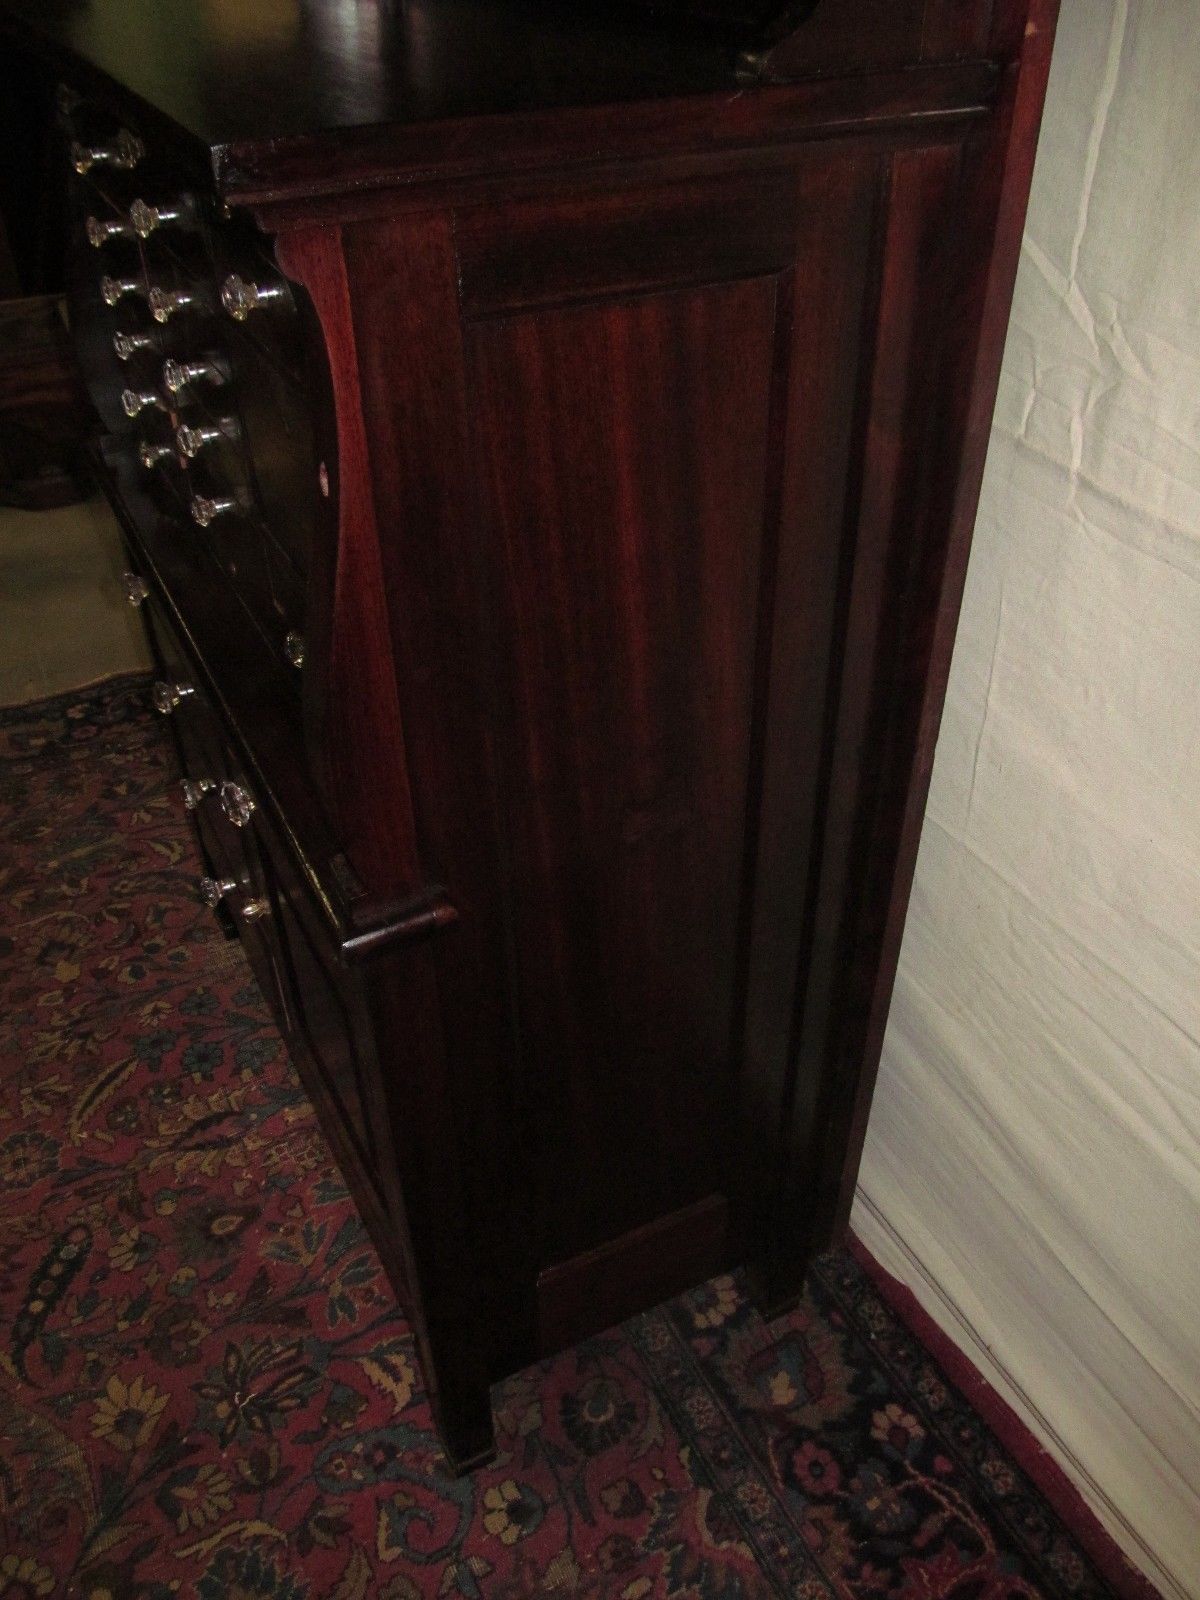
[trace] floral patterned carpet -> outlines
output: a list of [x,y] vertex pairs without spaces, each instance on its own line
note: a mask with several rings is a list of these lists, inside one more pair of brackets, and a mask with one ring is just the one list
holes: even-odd
[[817,1263],[806,1302],[786,1321],[765,1327],[727,1277],[508,1381],[495,1391],[499,1456],[489,1469],[460,1481],[446,1475],[404,1324],[236,944],[225,942],[192,891],[199,868],[179,805],[171,748],[140,681],[129,680],[0,715],[0,989],[0,1596],[139,1600],[410,1600],[422,1596],[730,1600],[772,1596],[984,1600],[1036,1595],[1087,1600],[1115,1593],[1030,1481],[845,1252]]

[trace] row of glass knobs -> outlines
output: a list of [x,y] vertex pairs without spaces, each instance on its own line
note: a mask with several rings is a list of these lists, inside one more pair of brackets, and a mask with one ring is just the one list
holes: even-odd
[[[131,204],[127,222],[102,222],[90,216],[86,225],[89,241],[98,248],[113,238],[137,236],[145,239],[160,226],[188,221],[191,209],[186,201],[172,207],[153,207],[138,199]],[[257,804],[241,784],[186,778],[182,780],[184,806],[194,811],[208,793],[215,791],[228,822],[239,828],[246,827]],[[89,148],[75,143],[70,153],[75,170],[83,175],[96,165],[131,171],[144,156],[144,147],[137,137],[122,128],[111,146]],[[239,321],[267,302],[287,295],[282,287],[259,287],[232,275],[222,285],[221,300],[229,315]],[[163,368],[164,384],[173,396],[194,382],[225,383],[229,375],[220,361],[183,363],[168,359]],[[193,459],[206,445],[222,437],[236,438],[236,422],[225,418],[214,427],[178,427],[175,441],[183,456]],[[153,319],[164,324],[177,311],[201,303],[199,294],[150,289],[146,295]],[[189,682],[159,680],[153,687],[153,702],[159,713],[170,714],[196,690]],[[239,886],[235,879],[204,877],[198,883],[202,899],[214,909]],[[107,305],[114,306],[127,295],[144,291],[140,280],[115,280],[107,276],[101,279],[101,293]],[[155,392],[127,390],[122,395],[123,409],[132,419],[148,406],[167,409]],[[118,333],[114,339],[115,354],[124,362],[154,343],[148,335]],[[195,499],[191,514],[203,526],[239,502]],[[267,898],[250,896],[235,909],[240,920],[250,923],[270,913]],[[148,584],[134,572],[123,574],[127,600],[139,607],[149,594]],[[143,465],[152,466],[172,454],[170,447],[142,444],[140,454]],[[300,666],[304,653],[299,635],[288,634],[284,649],[294,665]]]
[[[195,224],[195,204],[187,197],[167,205],[153,206],[139,198],[132,201],[125,219],[103,221],[90,215],[84,224],[89,242],[98,249],[117,239],[145,239],[163,226],[187,227]],[[111,309],[132,295],[144,295],[154,321],[164,325],[180,310],[206,311],[212,308],[203,289],[170,290],[146,286],[140,278],[115,278],[105,273],[100,280],[100,296]],[[175,432],[175,448],[141,441],[138,458],[147,470],[180,456],[190,460],[219,439],[235,440],[239,427],[231,416],[209,425],[180,425]],[[239,322],[270,303],[287,299],[287,291],[280,285],[256,285],[233,273],[222,282],[221,302],[228,315]],[[227,364],[217,357],[194,361],[166,360],[162,372],[164,387],[174,399],[196,384],[223,385],[230,379]],[[189,503],[190,515],[198,525],[205,528],[220,516],[249,509],[241,495],[208,496],[193,493]],[[100,159],[111,165],[135,165],[140,154],[128,159],[132,147],[119,138],[112,149],[77,150],[75,168],[83,172]],[[122,408],[132,420],[148,409],[167,411],[168,404],[157,390],[128,388],[121,393]],[[118,331],[112,342],[118,359],[125,363],[155,346],[150,334]]]
[[[218,783],[212,779],[184,777],[181,781],[183,804],[188,811],[195,811],[209,794],[215,794],[226,820],[239,830],[246,827],[258,806],[253,796],[241,785],[229,779]],[[159,714],[170,715],[186,700],[196,694],[194,685],[185,681],[158,680],[152,686],[152,703]],[[240,887],[235,879],[203,877],[199,881],[199,892],[204,902],[214,909]],[[266,898],[252,896],[242,900],[233,910],[242,922],[253,922],[268,914],[271,906]],[[125,572],[123,578],[126,596],[131,605],[139,607],[149,595],[149,586],[137,573]]]

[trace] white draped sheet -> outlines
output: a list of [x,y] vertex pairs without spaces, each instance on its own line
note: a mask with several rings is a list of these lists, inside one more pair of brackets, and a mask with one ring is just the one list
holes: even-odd
[[1200,0],[1064,0],[993,435],[929,806],[854,1218],[857,1231],[1009,1395],[1137,1563],[1174,1593],[1200,1597]]

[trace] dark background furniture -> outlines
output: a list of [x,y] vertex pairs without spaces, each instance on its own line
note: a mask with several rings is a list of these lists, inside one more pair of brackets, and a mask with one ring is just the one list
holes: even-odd
[[40,510],[77,501],[92,487],[83,447],[92,422],[57,303],[63,287],[63,187],[51,142],[53,78],[39,64],[22,62],[20,69],[5,72],[0,100],[0,504]]
[[4,0],[7,42],[55,72],[70,199],[72,321],[103,432],[97,455],[131,549],[130,599],[143,605],[164,675],[155,696],[176,727],[214,904],[241,934],[416,1332],[450,1456],[467,1465],[490,1446],[491,1380],[736,1262],[769,1312],[795,1297],[809,1256],[845,1230],[901,935],[988,433],[1051,45],[1054,0],[819,0],[813,11],[630,8],[470,3],[196,8],[182,0]]

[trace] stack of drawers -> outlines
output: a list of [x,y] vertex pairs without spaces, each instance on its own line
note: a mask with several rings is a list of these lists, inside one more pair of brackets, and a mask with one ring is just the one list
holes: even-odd
[[316,461],[311,408],[322,377],[308,370],[296,302],[252,226],[218,214],[201,180],[181,190],[179,162],[157,162],[141,135],[65,95],[61,99],[69,139],[76,246],[72,269],[74,323],[86,339],[85,374],[94,402],[111,437],[125,444],[143,473],[143,487],[160,512],[193,538],[227,579],[232,598],[278,662],[296,670],[303,662],[305,593],[318,499],[329,494],[329,470]]
[[309,768],[304,733],[305,614],[318,527],[333,498],[332,472],[317,450],[313,414],[328,384],[318,344],[309,349],[295,297],[254,228],[219,212],[200,176],[183,188],[178,154],[157,162],[149,139],[64,90],[59,102],[68,146],[75,245],[70,269],[72,317],[86,383],[105,428],[100,464],[124,527],[131,567],[124,578],[127,600],[142,610],[160,673],[152,703],[172,723],[183,769],[181,803],[194,822],[206,869],[197,889],[228,933],[239,935],[368,1222],[386,1242],[393,1279],[407,1278],[396,1212],[394,1164],[379,1142],[386,1121],[360,978],[340,960],[359,892]]

